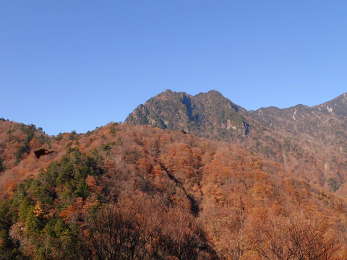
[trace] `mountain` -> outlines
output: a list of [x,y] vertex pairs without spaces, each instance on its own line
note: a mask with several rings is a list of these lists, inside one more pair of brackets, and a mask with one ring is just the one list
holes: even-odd
[[347,109],[347,95],[344,94],[333,100],[324,104],[312,107],[300,105],[284,109],[273,107],[259,109],[255,111],[249,111],[235,104],[216,91],[211,91],[194,96],[184,93],[178,93],[170,91],[165,91],[134,110],[124,122],[135,125],[148,125],[165,129],[181,130],[202,137],[240,144],[249,150],[269,159],[281,163],[287,172],[291,172],[294,176],[302,178],[311,183],[347,195],[347,189],[344,188],[344,184],[347,180],[347,120],[345,116]]
[[311,107],[300,105],[285,109],[272,107],[249,111],[235,104],[216,91],[195,95],[165,91],[137,108],[127,119],[126,123],[112,123],[83,134],[65,133],[54,136],[46,135],[41,128],[0,119],[0,259],[161,259],[165,260],[242,259],[248,260],[287,259],[347,260],[347,239],[346,134],[345,99],[344,95],[322,105]]
[[246,110],[241,107],[236,105],[216,91],[211,91],[194,96],[181,92],[175,92],[168,90],[155,97],[150,99],[143,105],[138,106],[127,118],[125,122],[135,125],[149,125],[165,129],[180,130],[204,137],[218,139],[231,139],[240,136],[248,135],[250,130],[249,124],[243,114]]
[[[295,144],[294,152],[296,157],[300,156],[301,160],[296,163],[292,166],[300,168],[301,175],[306,175],[315,182],[332,190],[339,190],[340,194],[346,192],[343,184],[346,182],[347,168],[347,120],[342,111],[347,111],[347,103],[344,102],[345,95],[344,95],[324,104],[312,107],[302,105],[298,105],[290,108],[280,109],[272,107],[260,109],[251,113],[252,118],[262,123],[274,133],[280,133],[289,146]],[[283,158],[283,163],[288,165],[288,161],[293,159],[285,152]],[[286,149],[286,143],[283,143],[283,153]],[[335,112],[329,109],[334,106]],[[308,176],[308,172],[311,172]]]

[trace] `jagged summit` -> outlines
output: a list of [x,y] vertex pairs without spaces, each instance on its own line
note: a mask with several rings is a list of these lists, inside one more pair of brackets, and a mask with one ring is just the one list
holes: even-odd
[[223,94],[216,90],[210,90],[207,92],[202,92],[196,95],[197,96],[201,95],[212,96],[221,98],[225,98]]
[[212,137],[218,139],[230,138],[249,134],[249,124],[243,115],[246,110],[239,106],[233,103],[216,90],[212,90],[206,93],[200,93],[194,96],[188,94],[184,92],[176,92],[167,90],[145,102],[145,104],[139,106],[130,114],[126,120],[127,123],[137,125],[149,125],[165,129],[183,130],[204,137]]

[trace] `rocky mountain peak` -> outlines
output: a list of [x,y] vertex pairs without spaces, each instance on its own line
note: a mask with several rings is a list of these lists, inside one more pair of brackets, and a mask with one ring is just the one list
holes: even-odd
[[333,99],[332,100],[317,106],[315,108],[322,112],[333,113],[339,116],[347,116],[347,93],[345,93]]
[[233,103],[216,90],[212,90],[206,93],[200,93],[194,96],[188,94],[184,92],[176,92],[167,90],[148,100],[145,104],[138,107],[126,118],[126,123],[138,125],[150,125],[156,127],[177,130],[183,130],[200,136],[221,139],[233,137],[248,134],[250,127],[243,115],[244,109]]
[[166,90],[160,93],[156,96],[153,98],[161,98],[166,97],[164,98],[180,97],[185,95],[189,95],[187,93],[183,92],[179,92],[173,91],[169,89]]
[[212,96],[214,97],[221,98],[225,98],[219,91],[215,90],[211,90],[205,93],[200,93],[200,95],[204,95],[212,97]]

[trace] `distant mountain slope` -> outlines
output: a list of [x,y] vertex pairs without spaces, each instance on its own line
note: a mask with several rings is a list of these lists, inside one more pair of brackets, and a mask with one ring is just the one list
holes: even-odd
[[181,130],[202,137],[241,144],[251,151],[281,163],[287,171],[308,181],[334,191],[339,190],[347,180],[347,121],[346,117],[347,105],[347,95],[343,94],[335,99],[319,106],[311,107],[300,105],[285,109],[280,109],[275,107],[263,108],[256,111],[248,111],[232,102],[216,91],[211,91],[193,96],[180,92],[165,91],[134,110],[128,117],[125,122],[129,124],[140,125],[149,125],[165,129]]
[[299,105],[284,109],[280,109],[273,107],[267,108],[263,108],[251,113],[252,118],[265,124],[265,126],[276,131],[281,130],[286,132],[286,134],[306,137],[322,144],[336,146],[340,150],[347,152],[346,139],[347,141],[347,119],[344,114],[347,112],[347,100],[347,96],[344,95],[324,104],[313,107]]
[[323,104],[316,106],[315,108],[319,110],[319,111],[332,113],[341,116],[347,116],[347,93],[345,93],[332,100]]

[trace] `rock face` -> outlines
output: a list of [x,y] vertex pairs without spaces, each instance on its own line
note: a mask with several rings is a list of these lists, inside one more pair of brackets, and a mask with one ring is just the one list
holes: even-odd
[[54,151],[50,151],[46,149],[42,148],[39,149],[34,151],[35,157],[38,159],[43,156],[48,155],[54,153]]
[[255,111],[249,111],[235,104],[216,91],[211,91],[194,96],[184,93],[179,93],[167,90],[135,109],[126,120],[127,124],[142,125],[148,125],[165,129],[181,130],[202,137],[230,142],[238,143],[250,150],[267,158],[281,163],[287,171],[308,181],[333,191],[337,190],[347,194],[347,187],[343,188],[347,178],[347,94],[342,95],[326,103],[312,107],[300,105],[284,109],[274,107],[262,108]]
[[165,129],[182,130],[189,133],[204,137],[218,139],[232,139],[236,137],[244,136],[250,134],[250,126],[243,114],[247,111],[241,107],[236,105],[216,91],[211,91],[194,96],[181,92],[175,92],[168,90],[151,99],[144,104],[139,106],[130,114],[126,120],[127,123],[137,125],[149,125],[160,128]]
[[347,93],[345,93],[330,101],[320,105],[316,106],[315,108],[320,111],[325,112],[331,113],[340,116],[347,116]]

